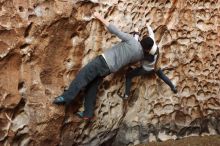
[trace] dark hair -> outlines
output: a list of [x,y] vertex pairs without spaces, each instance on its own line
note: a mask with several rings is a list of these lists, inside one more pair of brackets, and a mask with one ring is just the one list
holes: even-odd
[[150,51],[154,43],[153,39],[149,37],[145,36],[140,42],[141,45],[144,50],[149,51]]

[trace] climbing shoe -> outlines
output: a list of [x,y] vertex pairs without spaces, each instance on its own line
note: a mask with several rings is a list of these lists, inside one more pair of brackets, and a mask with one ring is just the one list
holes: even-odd
[[128,95],[124,94],[124,97],[123,95],[122,99],[127,100],[128,99]]
[[120,95],[118,96],[124,100],[127,100],[128,99],[128,95],[124,94],[123,96]]
[[178,92],[176,88],[177,87],[175,87],[170,90],[174,91],[172,92],[176,94]]
[[64,98],[65,97],[59,96],[54,99],[53,104],[62,105],[64,105],[66,103]]
[[92,117],[85,116],[83,112],[77,112],[76,115],[80,118],[86,121],[88,121],[92,119]]
[[122,94],[118,89],[117,94],[121,99],[126,100],[128,99],[128,95],[124,94],[122,96]]

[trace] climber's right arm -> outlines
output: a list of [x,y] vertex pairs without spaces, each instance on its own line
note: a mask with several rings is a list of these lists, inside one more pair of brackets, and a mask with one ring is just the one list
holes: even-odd
[[117,27],[110,23],[99,14],[100,13],[95,12],[94,14],[95,18],[97,18],[99,20],[106,26],[109,31],[110,32],[114,34],[120,38],[121,40],[126,41],[132,38],[132,36],[130,34],[126,33],[123,32],[118,29]]
[[101,21],[106,27],[108,27],[110,23],[105,19],[104,20],[104,16],[103,18],[98,12],[95,12],[94,15],[94,17]]

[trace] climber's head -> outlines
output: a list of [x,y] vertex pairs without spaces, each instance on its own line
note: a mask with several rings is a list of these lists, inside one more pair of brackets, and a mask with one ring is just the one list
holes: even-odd
[[144,51],[144,52],[149,53],[149,52],[151,49],[154,43],[154,41],[152,40],[153,39],[147,36],[144,36],[142,40],[140,42],[142,47]]

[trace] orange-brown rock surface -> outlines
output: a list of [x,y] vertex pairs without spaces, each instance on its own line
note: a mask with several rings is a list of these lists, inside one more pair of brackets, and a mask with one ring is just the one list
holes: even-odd
[[[46,146],[61,145],[65,146],[78,145],[98,146],[102,144],[115,146],[132,145],[154,141],[161,141],[195,135],[213,135],[220,134],[220,73],[220,0],[209,1],[205,0],[0,0],[0,145],[7,146],[13,145],[18,146]],[[125,32],[129,32],[138,27],[142,35],[146,34],[146,22],[150,23],[153,28],[162,54],[160,63],[162,68],[171,67],[175,68],[165,72],[177,86],[179,93],[174,95],[167,85],[153,75],[148,77],[141,77],[133,79],[132,95],[127,102],[123,102],[118,96],[118,92],[124,92],[124,75],[126,68],[117,73],[106,77],[99,90],[95,112],[96,118],[90,123],[79,121],[73,113],[82,106],[82,102],[75,102],[68,108],[53,105],[52,102],[55,96],[59,95],[69,84],[79,69],[97,55],[98,55],[120,40],[108,32],[103,25],[92,17],[93,11],[100,11],[108,20],[113,22]],[[79,98],[83,97],[82,93]]]

